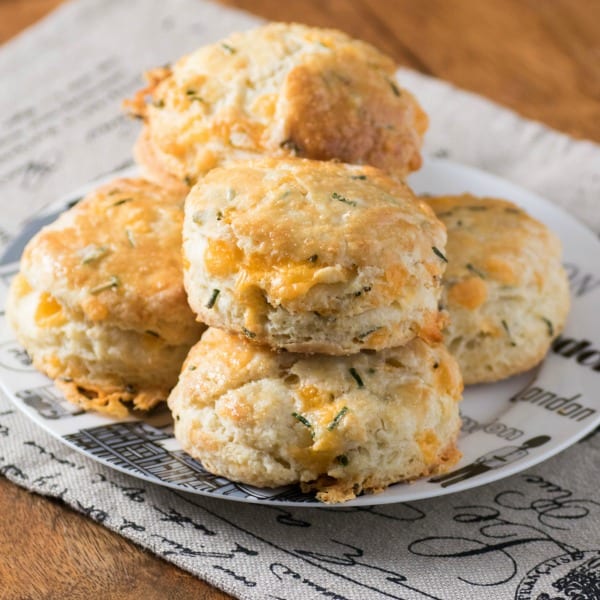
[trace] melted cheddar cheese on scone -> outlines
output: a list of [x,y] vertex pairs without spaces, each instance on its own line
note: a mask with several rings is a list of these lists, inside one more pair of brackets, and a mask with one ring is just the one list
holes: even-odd
[[184,281],[191,307],[204,323],[243,333],[254,341],[295,351],[349,354],[364,349],[378,349],[399,345],[417,336],[431,341],[440,340],[443,321],[438,309],[444,263],[445,229],[426,204],[417,200],[408,187],[374,168],[298,159],[262,159],[213,170],[193,188],[186,200],[184,227]]

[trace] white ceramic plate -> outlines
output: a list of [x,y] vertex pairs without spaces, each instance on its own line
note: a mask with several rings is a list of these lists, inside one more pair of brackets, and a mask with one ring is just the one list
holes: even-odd
[[[416,192],[437,194],[469,192],[506,198],[520,205],[556,232],[563,242],[565,264],[571,280],[573,306],[566,328],[541,366],[534,371],[496,384],[474,386],[465,390],[462,412],[464,424],[459,446],[465,456],[452,472],[434,480],[425,479],[409,484],[395,484],[380,494],[360,497],[342,506],[372,505],[415,500],[464,490],[503,478],[543,461],[577,441],[600,424],[600,401],[596,393],[600,375],[600,320],[596,317],[600,290],[600,242],[593,234],[567,214],[537,196],[494,176],[441,159],[428,159],[421,171],[411,177],[411,183]],[[240,485],[210,474],[182,451],[172,434],[170,415],[166,409],[145,418],[131,417],[119,420],[82,412],[67,402],[48,380],[32,368],[26,354],[15,341],[1,312],[0,317],[0,383],[17,406],[43,429],[96,461],[143,479],[188,492],[240,501],[285,505],[324,506],[292,486],[272,490]],[[42,224],[84,193],[83,188],[33,221],[5,257],[18,256],[24,241]],[[8,284],[18,267],[13,262],[0,268],[0,307],[4,306]]]

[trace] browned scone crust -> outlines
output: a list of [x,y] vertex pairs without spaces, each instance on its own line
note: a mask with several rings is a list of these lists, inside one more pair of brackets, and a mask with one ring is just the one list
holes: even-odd
[[40,232],[29,242],[22,257],[20,273],[12,284],[7,313],[19,340],[31,355],[35,366],[57,382],[68,398],[86,408],[121,416],[128,413],[123,403],[132,402],[135,408],[148,409],[168,395],[188,350],[200,337],[203,326],[197,323],[187,303],[182,277],[181,236],[184,197],[140,179],[117,179],[95,191]]
[[350,354],[363,349],[379,349],[404,344],[417,335],[430,341],[440,340],[443,323],[438,307],[445,264],[441,257],[445,244],[445,229],[426,204],[417,200],[409,188],[376,168],[298,159],[279,160],[267,158],[214,169],[194,187],[186,199],[184,229],[185,284],[190,305],[201,321],[213,326],[240,332],[257,342],[298,352],[320,352],[328,354]]
[[552,340],[563,329],[570,303],[568,281],[561,263],[561,242],[548,228],[511,202],[490,198],[479,198],[465,195],[424,198],[447,227],[448,235],[446,256],[448,264],[444,277],[444,291],[442,302],[449,314],[449,323],[444,333],[444,341],[459,363],[466,384],[496,381],[527,370],[538,364],[548,351]]
[[273,23],[251,31],[236,33],[221,41],[201,48],[177,61],[172,68],[159,68],[147,74],[148,86],[125,104],[133,114],[144,119],[145,125],[136,147],[136,156],[148,176],[163,184],[177,182],[192,183],[215,166],[263,155],[286,157],[297,156],[321,160],[334,159],[350,163],[375,165],[398,177],[403,177],[421,166],[420,150],[428,119],[411,94],[396,84],[394,62],[367,43],[353,39],[337,30],[312,28],[296,24]]
[[237,335],[209,328],[188,355],[179,380],[168,400],[175,421],[175,435],[187,452],[200,461],[209,472],[251,485],[267,488],[300,482],[304,489],[317,490],[317,498],[326,503],[344,502],[362,493],[378,493],[391,484],[446,470],[460,458],[455,442],[460,428],[458,404],[462,390],[462,382],[457,363],[442,345],[429,345],[419,338],[402,347],[343,357],[276,352],[257,345]]

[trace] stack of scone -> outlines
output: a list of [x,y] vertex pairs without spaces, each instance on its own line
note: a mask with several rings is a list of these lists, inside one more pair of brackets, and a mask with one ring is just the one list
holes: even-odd
[[456,448],[462,380],[455,355],[468,383],[491,381],[525,370],[539,362],[565,321],[568,293],[557,240],[547,229],[510,203],[471,196],[417,199],[402,179],[421,165],[420,148],[428,120],[414,98],[395,83],[395,63],[369,45],[336,31],[275,23],[210,45],[149,74],[149,85],[126,104],[145,123],[134,152],[147,180],[118,180],[96,192],[31,241],[11,293],[9,316],[36,366],[58,382],[68,398],[86,407],[121,415],[127,402],[146,410],[169,394],[187,352],[178,382],[168,397],[179,442],[211,472],[255,486],[299,483],[325,502],[337,502],[450,467],[460,455]]
[[427,474],[455,461],[462,382],[457,364],[440,342],[442,319],[439,309],[446,237],[444,227],[426,204],[417,200],[408,187],[374,168],[298,159],[263,159],[211,170],[191,191],[186,201],[183,240],[185,285],[192,310],[210,327],[188,356],[179,381],[168,400],[175,419],[175,433],[185,449],[211,471],[255,486],[275,486],[297,482],[318,491],[317,496],[328,503],[346,500],[363,491],[378,491],[390,484]]

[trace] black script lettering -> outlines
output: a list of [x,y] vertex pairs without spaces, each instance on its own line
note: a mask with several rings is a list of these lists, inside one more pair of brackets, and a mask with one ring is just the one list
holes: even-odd
[[333,592],[303,576],[282,563],[272,563],[269,568],[272,573],[281,581],[286,577],[296,580],[324,596],[333,600],[349,600],[345,597]]
[[[410,552],[419,556],[461,559],[469,559],[459,565],[465,575],[457,575],[458,579],[470,585],[479,586],[501,585],[511,580],[517,574],[517,562],[511,553],[514,548],[542,543],[552,543],[558,546],[563,553],[572,551],[576,549],[554,538],[549,534],[534,526],[508,520],[502,517],[498,507],[483,505],[458,506],[453,520],[462,524],[472,524],[476,529],[471,533],[478,537],[456,536],[430,536],[413,541],[408,548]],[[472,558],[480,556],[495,562],[494,580],[481,582],[472,580],[473,567]]]
[[213,565],[213,568],[222,571],[231,576],[236,580],[240,582],[247,587],[254,587],[258,584],[256,582],[248,579],[244,576],[236,573],[232,570],[218,565]]
[[141,532],[145,531],[145,527],[125,518],[121,518],[123,519],[123,524],[119,527],[119,531],[122,531],[128,529],[132,529],[135,531]]
[[570,263],[565,263],[564,267],[567,273],[571,288],[576,297],[580,297],[594,290],[600,286],[600,279],[594,275],[589,273],[582,273],[577,265]]
[[577,340],[573,338],[565,338],[558,336],[552,345],[553,352],[565,358],[575,358],[576,362],[597,372],[600,372],[600,351],[592,346],[592,342],[586,339],[581,340]]
[[583,350],[587,349],[591,344],[591,342],[587,340],[577,340],[569,338],[564,338],[561,336],[557,337],[552,346],[553,351],[558,354],[567,358],[571,358]]
[[343,566],[358,566],[367,568],[385,575],[386,581],[396,584],[426,597],[436,600],[440,600],[439,598],[409,585],[407,577],[400,573],[388,570],[361,560],[355,560],[363,557],[364,552],[361,548],[333,539],[332,542],[339,545],[350,549],[350,551],[343,552],[341,556],[327,554],[305,550],[296,549],[295,553],[301,557],[313,559],[319,567],[321,563]]
[[157,534],[153,534],[152,537],[158,538],[163,544],[167,545],[170,549],[161,551],[164,556],[173,555],[192,557],[226,558],[229,559],[233,558],[234,554],[232,553],[202,550],[196,550],[165,537]]
[[102,523],[106,520],[109,516],[107,512],[94,506],[93,504],[87,507],[78,501],[76,501],[78,509],[84,514],[89,517],[93,520]]
[[[5,476],[9,478],[18,478],[23,480],[27,480],[28,476],[20,469],[16,465],[12,464],[7,464],[0,467],[0,475]],[[0,457],[1,462],[5,457]]]
[[591,499],[573,498],[573,492],[536,475],[525,474],[520,477],[527,486],[526,491],[514,490],[509,490],[502,492],[495,497],[495,502],[500,506],[520,511],[530,511],[536,513],[537,521],[546,526],[555,529],[567,530],[571,527],[564,526],[574,520],[579,520],[588,516],[593,507],[600,507],[600,503]]
[[[596,350],[590,350],[581,353],[577,356],[576,361],[580,364],[586,366],[595,367],[600,364],[600,351]],[[594,361],[591,363],[589,359],[594,356]]]
[[163,510],[157,506],[152,507],[163,516],[159,521],[172,523],[176,524],[183,528],[188,525],[197,531],[201,531],[205,535],[212,536],[217,534],[202,524],[195,521],[191,518],[182,514],[174,508],[169,507],[168,512]]

